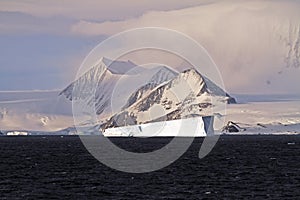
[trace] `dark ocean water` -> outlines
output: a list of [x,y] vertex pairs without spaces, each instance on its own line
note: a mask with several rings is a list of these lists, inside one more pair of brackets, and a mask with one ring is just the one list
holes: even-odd
[[[34,136],[30,137],[0,137],[0,189],[1,199],[50,199],[54,198],[63,199],[189,199],[300,199],[300,136],[222,136],[213,150],[208,156],[201,160],[197,157],[201,143],[204,139],[197,138],[188,151],[178,160],[169,166],[158,171],[144,174],[129,174],[113,170],[101,164],[89,154],[82,144],[79,138],[75,136],[62,137],[52,136]],[[165,138],[151,138],[147,139],[127,138],[114,138],[113,142],[130,150],[145,151],[158,148],[167,143],[171,139]]]

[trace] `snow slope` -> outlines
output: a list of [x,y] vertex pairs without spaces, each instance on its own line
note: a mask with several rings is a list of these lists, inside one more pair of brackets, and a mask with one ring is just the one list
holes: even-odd
[[[76,130],[73,126],[73,119],[71,107],[69,101],[65,101],[64,97],[57,97],[60,91],[0,91],[0,132],[4,133],[14,131],[29,132],[35,134],[75,134]],[[227,105],[227,115],[224,116],[226,121],[232,121],[238,124],[242,128],[247,130],[232,134],[300,134],[300,95],[236,95],[238,103]],[[155,115],[155,109],[160,110],[159,107],[155,107],[150,114]]]
[[[212,106],[211,98],[214,96],[222,97],[220,101],[231,103],[235,103],[235,100],[228,95],[228,94],[207,78],[202,77],[199,73],[194,70],[188,70],[182,73],[179,73],[165,66],[155,65],[145,67],[137,66],[132,61],[112,61],[106,58],[101,58],[98,63],[91,68],[60,93],[69,99],[75,101],[79,100],[85,102],[92,107],[95,106],[98,117],[102,121],[110,118],[115,114],[121,112],[121,117],[127,113],[134,113],[135,117],[139,123],[147,122],[154,120],[158,120],[166,114],[172,119],[183,117],[192,114],[206,115],[210,109],[202,109]],[[160,109],[154,104],[161,99],[162,114],[158,114],[155,110]],[[193,97],[197,103],[189,105],[188,101],[194,101]],[[132,124],[134,122],[123,122]],[[155,115],[150,117],[151,113]],[[162,92],[166,93],[161,96]]]
[[[128,99],[133,92],[140,86],[146,84],[156,85],[170,79],[175,72],[171,71],[166,66],[153,66],[149,69],[144,68],[136,65],[130,61],[112,61],[106,58],[101,58],[99,62],[67,87],[60,94],[71,100],[85,99],[88,104],[91,105],[95,104],[97,113],[99,115],[105,116],[112,111],[111,104],[114,104],[114,109],[119,109],[125,105],[124,99]],[[120,100],[123,102],[115,102]]]
[[0,91],[0,130],[23,130],[46,131],[56,131],[69,126],[72,126],[73,122],[72,112],[71,108],[71,104],[63,98],[58,97],[59,91]]
[[231,104],[227,106],[227,114],[225,117],[226,121],[232,121],[238,124],[240,127],[246,130],[232,134],[300,134],[300,96],[298,95],[241,95],[237,95],[240,100],[245,103],[235,104]]
[[[193,115],[198,116],[214,115],[215,114],[211,108],[216,106],[216,104],[224,104],[230,102],[231,97],[226,96],[226,92],[222,95],[219,93],[214,93],[215,89],[209,89],[203,77],[194,69],[189,69],[180,73],[173,78],[154,87],[146,86],[148,87],[142,87],[133,94],[133,98],[129,98],[129,102],[125,105],[129,105],[120,112],[111,117],[102,127],[105,128],[130,125],[169,120],[172,120],[190,117]],[[210,85],[217,86],[211,82],[210,82]],[[218,91],[222,91],[220,88]]]

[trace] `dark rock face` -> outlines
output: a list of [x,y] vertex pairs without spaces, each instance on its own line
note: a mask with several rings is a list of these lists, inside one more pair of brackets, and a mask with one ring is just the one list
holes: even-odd
[[162,97],[163,93],[163,92],[165,89],[166,88],[162,86],[158,88],[154,91],[150,93],[147,97],[142,100],[142,102],[137,105],[136,109],[140,111],[145,111],[149,109],[150,107],[156,103],[159,103]]
[[211,103],[200,103],[198,104],[193,104],[188,107],[184,109],[181,107],[169,113],[164,116],[158,118],[148,122],[147,123],[153,122],[166,121],[175,120],[180,119],[194,117],[199,116],[201,115],[197,115],[189,114],[190,115],[183,114],[185,109],[190,111],[196,108],[200,110],[204,109],[202,108],[207,108],[213,106]]
[[109,128],[116,127],[124,126],[133,125],[137,124],[136,117],[131,113],[126,112],[128,111],[124,111],[119,114],[112,117],[104,124],[100,127],[103,129]]
[[226,92],[226,97],[228,97],[227,102],[229,104],[236,104],[237,103],[236,99],[232,97],[227,93]]
[[222,131],[225,132],[233,133],[234,132],[239,132],[247,130],[243,128],[242,128],[237,124],[231,121],[229,121],[225,127],[223,127]]
[[231,125],[227,127],[228,132],[239,132],[239,130],[237,129],[238,128],[232,125]]
[[129,97],[127,102],[125,106],[122,108],[123,110],[129,107],[143,97],[144,93],[146,93],[146,92],[151,90],[155,88],[156,84],[152,83],[147,83],[147,84],[143,86],[136,91]]
[[145,122],[148,123],[157,122],[164,121],[168,121],[172,120],[181,119],[181,111],[182,110],[178,109],[174,111],[169,113],[164,116],[158,118],[151,121]]
[[133,104],[137,102],[139,100],[143,98],[145,93],[149,92],[162,83],[170,80],[178,75],[177,73],[171,70],[166,67],[162,66],[161,69],[156,72],[151,78],[149,82],[135,91],[128,99],[126,104],[122,109],[124,110],[129,107]]

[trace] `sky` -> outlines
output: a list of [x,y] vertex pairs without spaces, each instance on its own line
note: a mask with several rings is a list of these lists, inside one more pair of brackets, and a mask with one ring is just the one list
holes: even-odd
[[113,35],[125,30],[152,26],[172,29],[183,33],[194,39],[206,49],[219,68],[227,90],[232,93],[278,94],[287,93],[300,93],[300,2],[296,0],[254,1],[214,1],[210,0],[202,1],[191,0],[183,1],[178,0],[152,1],[143,0],[105,1],[95,1],[63,0],[59,1],[17,0],[1,0],[0,8],[0,90],[45,90],[62,89],[73,80],[78,69],[85,56],[100,42]]

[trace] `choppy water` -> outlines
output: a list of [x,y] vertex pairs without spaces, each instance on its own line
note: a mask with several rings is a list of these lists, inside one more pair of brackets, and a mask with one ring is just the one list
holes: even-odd
[[[144,174],[129,174],[113,170],[101,164],[86,151],[78,137],[74,136],[62,137],[52,136],[43,137],[36,136],[32,137],[0,137],[0,189],[1,199],[31,199],[36,198],[41,199],[50,198],[73,199],[300,199],[300,136],[222,136],[213,150],[208,156],[201,160],[197,156],[202,139],[196,139],[190,149],[178,160],[170,166],[155,172]],[[161,147],[171,139],[165,138],[139,139],[135,138],[114,138],[113,142],[127,149],[141,152]]]

